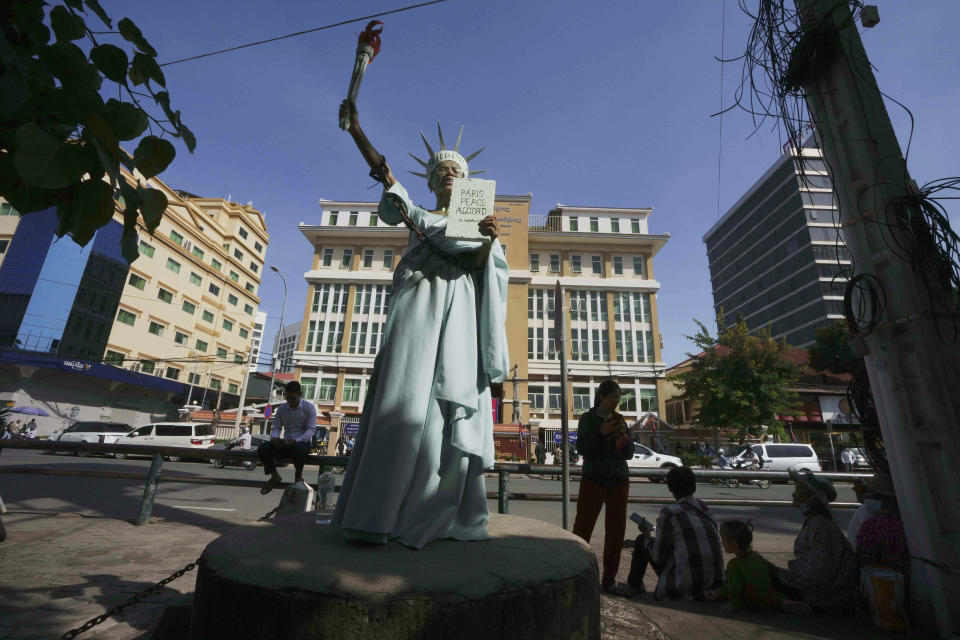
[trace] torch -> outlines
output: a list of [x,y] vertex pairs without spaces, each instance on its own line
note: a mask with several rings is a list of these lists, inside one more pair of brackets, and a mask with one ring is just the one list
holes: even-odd
[[[356,102],[360,86],[367,67],[380,50],[380,36],[383,22],[376,20],[369,22],[364,31],[359,35],[355,61],[348,92],[348,99]],[[339,126],[343,130],[347,130],[350,124],[348,116],[340,120]]]

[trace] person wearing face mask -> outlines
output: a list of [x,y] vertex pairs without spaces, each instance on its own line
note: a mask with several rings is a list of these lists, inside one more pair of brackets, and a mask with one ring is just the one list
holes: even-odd
[[854,608],[859,575],[857,560],[849,541],[836,523],[828,506],[838,495],[830,482],[808,471],[798,472],[791,470],[789,475],[795,483],[793,504],[805,518],[794,545],[794,557],[785,569],[770,565],[774,587],[790,599],[804,601],[816,610],[833,614],[845,614]]
[[890,510],[892,501],[894,510],[896,506],[892,481],[886,473],[878,471],[873,476],[864,481],[863,498],[860,506],[852,516],[847,529],[846,536],[855,551],[857,546],[857,536],[863,523],[874,516],[880,515]]

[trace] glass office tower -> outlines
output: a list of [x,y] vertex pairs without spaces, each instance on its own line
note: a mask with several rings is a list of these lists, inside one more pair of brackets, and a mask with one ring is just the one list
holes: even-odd
[[80,247],[68,237],[56,238],[55,231],[58,220],[55,209],[23,215],[0,269],[0,346],[100,361],[103,356],[129,266],[120,253],[121,224],[114,219],[99,230],[86,247]]

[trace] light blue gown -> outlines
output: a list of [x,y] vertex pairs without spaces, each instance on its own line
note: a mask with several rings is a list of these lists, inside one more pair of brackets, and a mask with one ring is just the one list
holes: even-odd
[[[383,543],[393,539],[417,549],[438,538],[486,540],[489,515],[483,470],[494,463],[493,424],[489,383],[503,380],[509,367],[505,322],[508,270],[502,246],[494,239],[486,264],[473,275],[436,255],[410,232],[408,248],[395,271],[385,333],[366,396],[359,430],[332,520],[351,538]],[[475,252],[482,244],[445,238],[446,218],[412,204],[405,189],[397,183],[387,191],[403,198],[409,217],[432,242],[447,253]],[[401,214],[384,195],[378,207],[379,217],[390,225],[402,222]]]

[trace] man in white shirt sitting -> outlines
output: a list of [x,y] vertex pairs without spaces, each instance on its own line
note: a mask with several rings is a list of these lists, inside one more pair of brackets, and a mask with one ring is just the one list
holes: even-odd
[[282,480],[276,469],[276,458],[290,458],[295,468],[295,482],[303,481],[303,468],[310,450],[313,437],[316,431],[316,422],[317,414],[315,406],[310,402],[301,398],[301,384],[294,380],[285,386],[285,397],[288,403],[278,406],[274,418],[270,441],[262,444],[258,448],[258,454],[266,474],[271,476],[261,490],[261,494],[267,494]]

